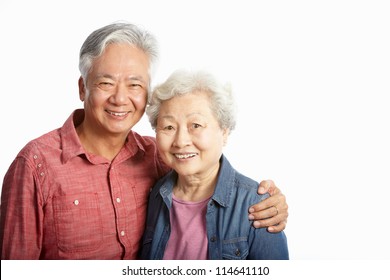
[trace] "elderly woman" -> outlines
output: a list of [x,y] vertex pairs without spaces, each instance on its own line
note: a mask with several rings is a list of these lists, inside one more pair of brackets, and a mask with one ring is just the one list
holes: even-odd
[[210,74],[203,72],[195,72],[177,71],[170,76],[166,82],[155,88],[146,112],[152,125],[156,132],[157,145],[163,161],[174,169],[157,183],[150,196],[146,229],[143,240],[141,258],[148,259],[285,259],[289,257],[286,237],[283,232],[271,233],[263,228],[257,229],[252,226],[247,214],[249,206],[267,197],[257,194],[258,183],[236,171],[222,153],[229,134],[235,127],[234,105],[230,88],[222,86]]

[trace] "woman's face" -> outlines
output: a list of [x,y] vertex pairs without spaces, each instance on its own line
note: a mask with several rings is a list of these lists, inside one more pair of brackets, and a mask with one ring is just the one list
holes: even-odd
[[219,168],[219,160],[222,154],[222,150],[228,135],[228,130],[221,128],[215,116],[212,111],[209,97],[207,93],[203,92],[195,92],[182,96],[173,98],[162,103],[157,121],[156,137],[159,150],[164,162],[176,171],[180,176],[197,176],[201,177],[211,173],[217,172]]

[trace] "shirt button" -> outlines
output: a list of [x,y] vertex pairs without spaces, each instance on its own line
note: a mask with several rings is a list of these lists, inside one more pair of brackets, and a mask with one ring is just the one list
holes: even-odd
[[126,235],[125,234],[125,231],[121,231],[120,234],[122,236]]
[[43,165],[40,163],[36,166],[39,168]]
[[121,203],[119,202],[121,201],[119,197],[117,198],[116,199],[117,203]]
[[79,200],[76,199],[74,202],[74,205],[77,205],[75,206],[79,205]]
[[210,240],[211,242],[215,242],[216,241],[216,237],[214,236],[212,236]]
[[236,256],[240,256],[240,250],[238,249],[236,249],[235,254]]
[[44,176],[45,175],[43,171],[42,173],[41,171],[40,176]]
[[39,157],[36,155],[34,155],[33,158],[36,159]]

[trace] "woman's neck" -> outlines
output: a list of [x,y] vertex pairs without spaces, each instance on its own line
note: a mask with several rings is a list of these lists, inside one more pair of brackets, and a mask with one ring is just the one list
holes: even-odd
[[219,164],[206,174],[198,175],[200,174],[184,176],[178,174],[178,178],[173,190],[174,195],[178,198],[185,201],[192,201],[194,202],[203,200],[211,197],[214,192],[218,177]]

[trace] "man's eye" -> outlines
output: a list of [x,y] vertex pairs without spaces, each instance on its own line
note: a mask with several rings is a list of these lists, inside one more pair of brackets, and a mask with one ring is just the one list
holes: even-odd
[[113,86],[113,84],[108,82],[100,82],[99,85],[99,87],[104,88],[104,89],[109,88]]
[[193,128],[198,128],[202,127],[200,124],[194,123],[192,125]]

